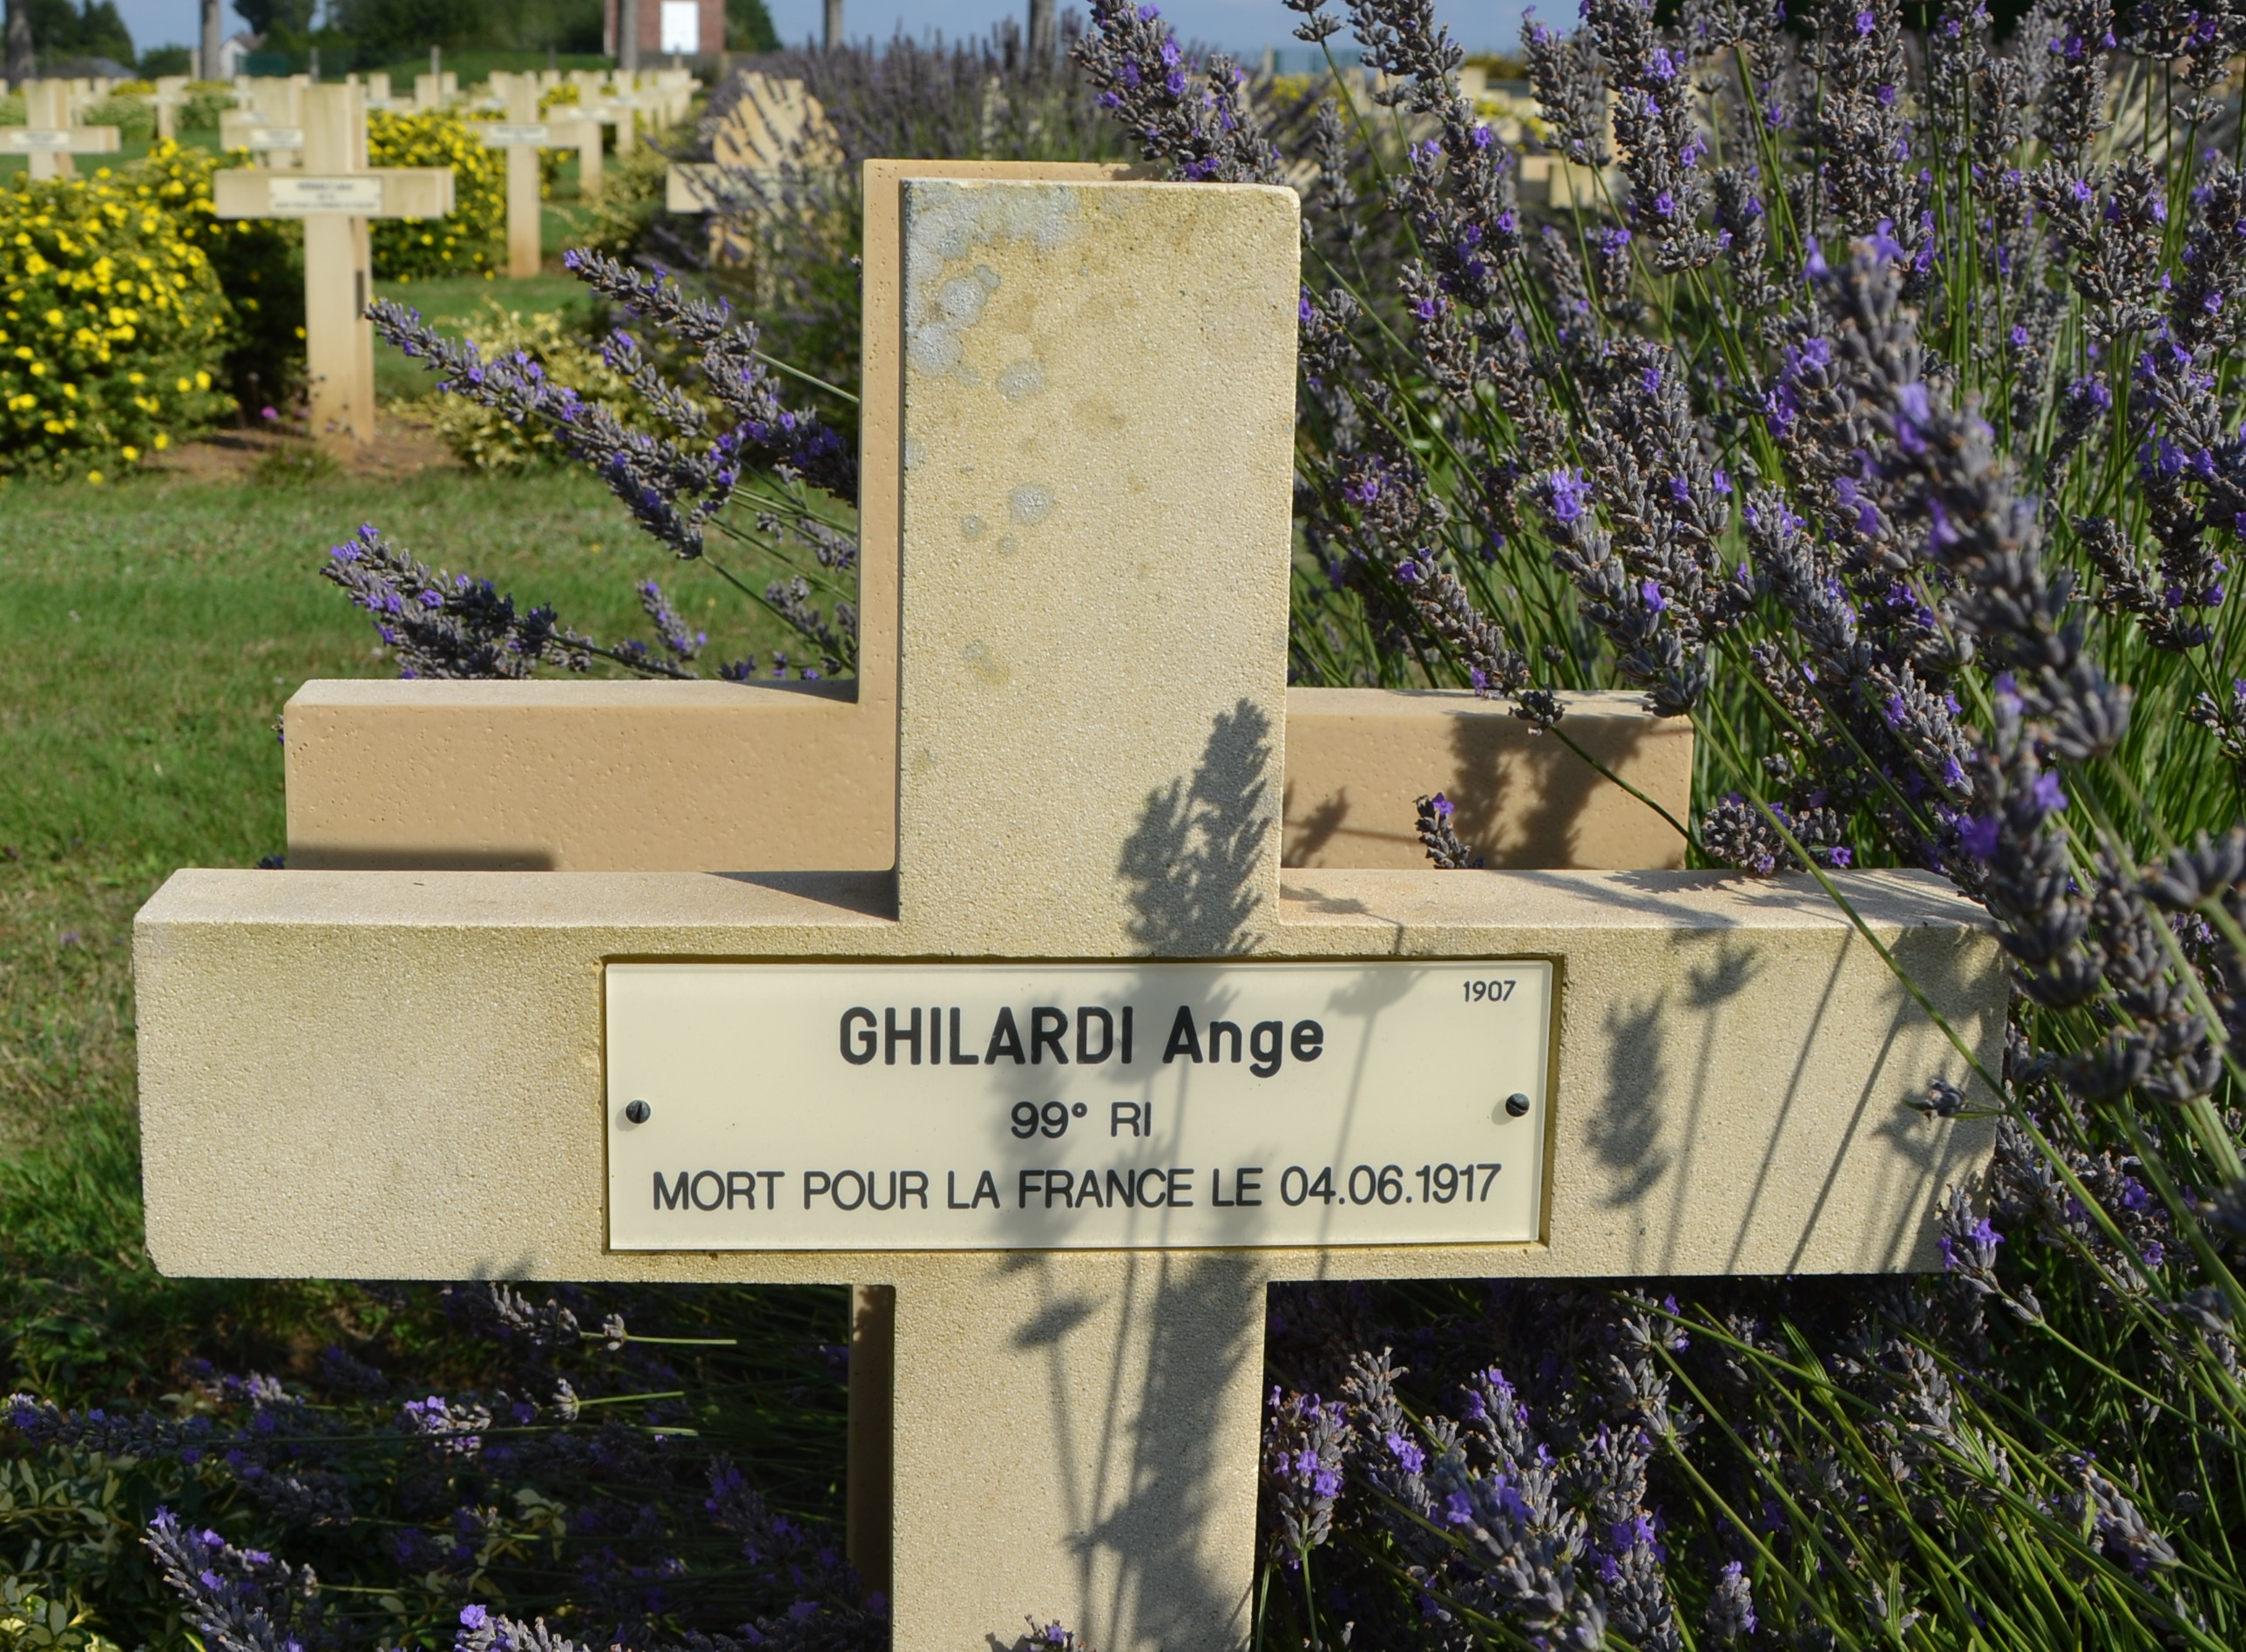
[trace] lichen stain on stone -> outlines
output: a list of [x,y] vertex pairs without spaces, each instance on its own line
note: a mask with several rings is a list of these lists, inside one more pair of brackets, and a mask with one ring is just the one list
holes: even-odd
[[1047,386],[1042,364],[1034,359],[1027,359],[1015,363],[1000,371],[995,383],[1000,393],[1010,403],[1018,404],[1044,392]]
[[986,186],[944,180],[907,180],[904,191],[904,293],[909,368],[923,374],[950,374],[962,362],[963,333],[983,320],[990,296],[1001,284],[1001,275],[986,262],[954,272],[980,246],[1002,247],[1026,242],[1040,252],[1051,251],[1078,237],[1084,228],[1081,192],[1065,186]]
[[1042,484],[1026,483],[1012,488],[1009,495],[1009,513],[1016,523],[1024,526],[1033,526],[1044,520],[1052,508],[1055,501],[1052,491]]
[[994,656],[986,642],[977,641],[968,643],[961,649],[961,657],[978,678],[990,686],[999,686],[1011,679],[1011,670]]
[[1130,427],[1130,422],[1123,414],[1123,409],[1092,396],[1088,396],[1069,410],[1069,418],[1075,420],[1079,429],[1087,429],[1091,432],[1115,432]]

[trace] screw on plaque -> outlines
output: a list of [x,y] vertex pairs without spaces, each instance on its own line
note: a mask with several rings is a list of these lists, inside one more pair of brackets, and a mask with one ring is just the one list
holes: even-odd
[[634,1125],[645,1123],[651,1114],[651,1109],[649,1103],[643,1099],[634,1099],[629,1103],[624,1110],[624,1117]]
[[1521,1092],[1515,1092],[1506,1098],[1505,1107],[1508,1114],[1514,1118],[1523,1117],[1529,1112],[1532,1105],[1528,1096]]

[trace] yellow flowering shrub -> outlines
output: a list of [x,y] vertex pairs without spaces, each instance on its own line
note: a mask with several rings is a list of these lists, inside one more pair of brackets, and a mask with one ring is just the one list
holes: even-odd
[[418,279],[486,272],[503,261],[506,208],[504,152],[486,149],[470,124],[451,111],[401,112],[373,112],[368,117],[370,164],[378,167],[452,167],[454,170],[454,211],[443,220],[378,220],[371,227],[375,274],[384,278]]
[[302,262],[303,231],[301,221],[273,219],[218,220],[214,211],[212,176],[216,170],[243,163],[241,153],[221,159],[207,149],[160,142],[145,160],[124,169],[123,175],[140,199],[159,202],[178,221],[182,239],[203,251],[233,309],[221,384],[253,407],[281,404],[290,396],[303,377],[303,282]]
[[33,472],[105,479],[229,411],[233,403],[215,379],[231,320],[228,302],[204,251],[186,236],[177,214],[106,167],[90,176],[34,183],[19,174],[0,194],[0,474]]

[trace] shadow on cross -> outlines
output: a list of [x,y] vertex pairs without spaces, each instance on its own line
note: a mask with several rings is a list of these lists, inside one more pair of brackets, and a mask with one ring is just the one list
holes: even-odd
[[[1611,796],[1612,784],[1562,739],[1536,737],[1515,719],[1466,714],[1470,699],[1446,719],[1448,764],[1431,762],[1413,783],[1419,792],[1441,791],[1453,806],[1453,829],[1481,866],[1501,870],[1571,867],[1609,849],[1586,840],[1586,824],[1624,806]],[[1410,802],[1375,787],[1372,797],[1354,796],[1345,785],[1322,797],[1301,789],[1291,770],[1286,784],[1282,866],[1290,869],[1418,864],[1421,853]],[[1649,737],[1642,725],[1628,724],[1621,732],[1602,721],[1588,749],[1610,769],[1625,772],[1637,761]],[[1407,697],[1440,702],[1452,697],[1440,691],[1411,691]]]
[[[1455,718],[1449,742],[1458,779],[1453,795],[1453,830],[1493,868],[1535,867],[1577,864],[1580,825],[1609,782],[1585,761],[1554,738],[1535,740],[1523,751],[1519,731],[1487,718]],[[1637,733],[1603,756],[1610,767],[1619,769],[1629,763],[1643,740]],[[1508,757],[1517,770],[1512,787],[1506,785]]]
[[1253,882],[1277,823],[1268,804],[1271,724],[1264,711],[1243,697],[1230,713],[1219,713],[1194,773],[1149,793],[1140,821],[1124,845],[1118,868],[1134,914],[1128,932],[1148,956],[1231,956],[1251,951],[1261,936],[1252,928],[1260,901]]
[[[1017,1349],[1042,1354],[1051,1364],[1061,1472],[1085,1477],[1064,1490],[1078,1532],[1079,1597],[1087,1608],[1092,1643],[1169,1644],[1203,1642],[1215,1625],[1245,1637],[1249,1606],[1208,1565],[1214,1521],[1238,1515],[1237,1489],[1225,1484],[1216,1446],[1226,1425],[1215,1409],[1249,1362],[1260,1365],[1264,1292],[1261,1269],[1235,1258],[1148,1252],[1131,1255],[1121,1288],[1124,1322],[1110,1325],[1114,1342],[1072,1343],[1070,1333],[1099,1315],[1101,1303],[1065,1288],[1013,1334]],[[1071,1407],[1068,1363],[1105,1356],[1106,1404]],[[1001,1264],[1007,1269],[1047,1268],[1039,1259],[1021,1255]],[[991,1652],[1031,1645],[990,1635]],[[1104,1554],[1121,1562],[1111,1569],[1099,1566]]]
[[[1248,1364],[1261,1365],[1262,1270],[1237,1259],[1146,1252],[1133,1254],[1108,1288],[1089,1295],[1049,1259],[1026,1253],[999,1261],[1000,1270],[1042,1275],[1041,1306],[1013,1330],[1013,1346],[1048,1363],[1060,1472],[1079,1480],[1062,1488],[1078,1542],[1079,1596],[1092,1643],[1166,1644],[1205,1639],[1212,1625],[1229,1625],[1244,1638],[1249,1608],[1210,1564],[1213,1522],[1238,1514],[1237,1488],[1224,1485],[1217,1446],[1226,1426],[1216,1410]],[[1271,718],[1250,700],[1216,716],[1193,772],[1151,792],[1117,865],[1132,912],[1127,933],[1147,957],[1232,957],[1252,952],[1262,940],[1259,874],[1276,851]],[[1088,1377],[1104,1391],[1104,1404],[1072,1404]],[[991,1652],[1027,1644],[993,1632]]]

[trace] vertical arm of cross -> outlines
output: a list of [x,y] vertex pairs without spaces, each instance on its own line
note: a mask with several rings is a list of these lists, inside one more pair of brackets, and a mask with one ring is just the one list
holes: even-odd
[[603,159],[602,125],[591,110],[580,107],[573,113],[572,123],[579,160],[578,189],[580,200],[589,201],[599,197],[603,185]]
[[[907,180],[902,184],[899,725],[899,914],[918,951],[1000,957],[1211,955],[1254,950],[1276,915],[1287,641],[1299,218],[1292,192],[1249,187]],[[936,1652],[990,1637],[992,1601],[1069,1621],[1101,1647],[1226,1652],[1245,1641],[1252,1574],[1264,1268],[1252,1254],[924,1254],[896,1275],[895,1344],[894,1587],[897,1652]],[[868,298],[879,276],[868,222]]]
[[[26,132],[61,130],[70,126],[66,83],[46,78],[31,82],[26,90]],[[75,167],[68,153],[43,148],[31,150],[28,162],[30,174],[35,181],[72,174]]]
[[507,233],[509,276],[521,278],[537,275],[541,263],[541,146],[546,135],[534,128],[539,116],[537,85],[533,76],[514,75],[507,85],[506,117],[510,127],[505,145],[507,161]]
[[157,120],[157,134],[160,141],[175,141],[177,113],[185,98],[188,76],[165,76],[156,79],[153,101]]
[[[310,384],[312,430],[344,430],[360,442],[372,441],[375,431],[372,330],[363,313],[372,295],[370,224],[363,216],[316,215],[305,219],[307,372]],[[363,173],[367,169],[366,122],[362,88],[347,85],[308,88],[302,99],[306,172],[330,174]]]
[[907,180],[903,203],[905,336],[899,812],[900,914],[909,923],[942,913],[962,952],[1204,955],[1247,950],[1276,904],[1287,640],[1297,221],[1292,192],[1240,186],[1060,185]]

